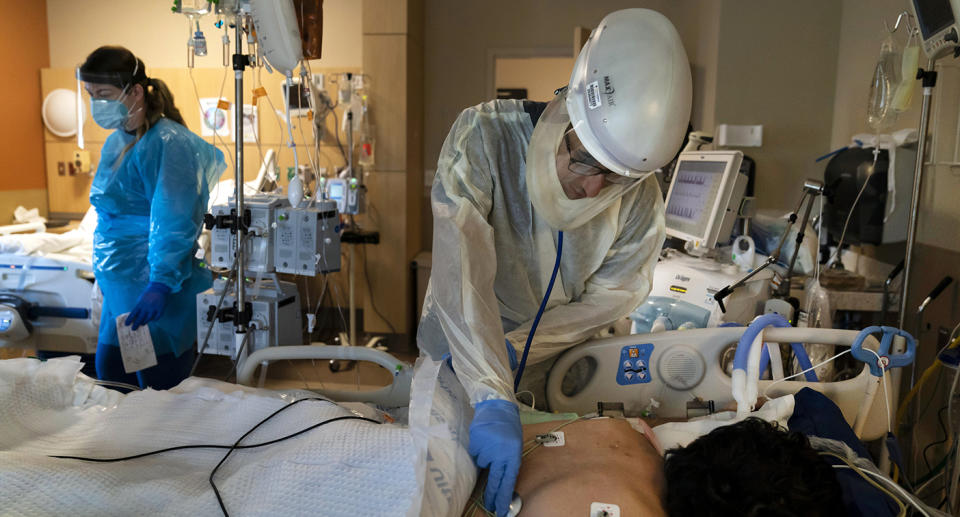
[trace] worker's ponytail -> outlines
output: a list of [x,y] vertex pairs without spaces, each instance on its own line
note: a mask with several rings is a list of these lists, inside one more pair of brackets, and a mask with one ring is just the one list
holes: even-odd
[[156,78],[147,78],[143,81],[145,105],[145,130],[154,124],[162,117],[166,118],[185,126],[185,123],[180,112],[174,103],[174,99],[172,94],[164,81]]

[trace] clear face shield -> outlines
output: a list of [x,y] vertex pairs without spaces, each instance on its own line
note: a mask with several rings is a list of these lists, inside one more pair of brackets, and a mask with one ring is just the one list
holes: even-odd
[[583,145],[572,126],[564,133],[561,150],[565,150],[569,158],[567,169],[572,173],[583,176],[588,176],[603,175],[606,182],[625,185],[635,182],[638,178],[629,177],[611,171],[605,167],[590,154]]
[[[553,228],[566,231],[578,227],[620,199],[624,194],[637,188],[641,183],[638,178],[630,178],[614,173],[602,165],[586,151],[572,128],[566,104],[566,88],[558,91],[556,97],[550,101],[534,127],[527,152],[525,173],[528,192],[535,210]],[[597,195],[572,200],[565,192],[560,177],[562,173],[568,177],[567,170],[560,171],[558,167],[567,167],[574,175],[587,176],[602,174],[609,179],[608,184]],[[560,153],[567,154],[567,145],[570,153],[569,165],[559,158]]]
[[[77,87],[77,97],[78,147],[84,149],[84,134],[83,130],[84,114],[83,106],[89,103],[91,114],[95,122],[105,129],[119,129],[124,127],[128,118],[131,114],[125,103],[133,83],[133,78],[137,71],[136,67],[132,74],[116,72],[96,73],[82,71],[80,66],[76,69]],[[143,109],[139,106],[137,110]]]
[[625,176],[612,171],[589,153],[579,137],[571,122],[567,111],[560,106],[565,104],[569,89],[565,87],[557,90],[555,98],[547,105],[540,119],[551,125],[564,124],[565,128],[563,136],[557,149],[557,153],[566,153],[569,157],[569,162],[567,168],[571,173],[583,176],[603,175],[607,182],[620,185],[628,185],[642,178]]

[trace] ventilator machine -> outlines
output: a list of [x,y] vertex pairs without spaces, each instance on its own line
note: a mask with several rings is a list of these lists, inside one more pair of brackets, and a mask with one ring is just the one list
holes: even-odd
[[746,323],[762,309],[762,304],[769,296],[769,273],[758,276],[729,303],[728,315],[724,316],[713,296],[725,286],[734,282],[753,267],[752,244],[748,237],[739,239],[731,254],[722,253],[716,248],[729,242],[736,221],[750,217],[753,199],[745,196],[748,179],[740,170],[743,154],[739,151],[686,151],[680,154],[673,171],[665,203],[666,236],[684,240],[684,251],[665,249],[654,271],[654,281],[649,297],[631,316],[634,333],[682,329],[715,327],[723,321]]

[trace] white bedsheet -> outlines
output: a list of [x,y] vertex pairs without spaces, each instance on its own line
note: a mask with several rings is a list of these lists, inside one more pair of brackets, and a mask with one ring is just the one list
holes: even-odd
[[[49,458],[53,454],[110,457],[128,455],[178,445],[207,443],[230,444],[270,413],[289,403],[278,395],[246,392],[183,385],[183,392],[149,390],[122,396],[96,386],[78,373],[80,362],[64,359],[42,363],[29,359],[0,361],[0,507],[4,515],[217,515],[221,513],[207,478],[226,450],[195,449],[168,453],[120,463],[95,463]],[[418,363],[408,426],[345,420],[320,427],[299,437],[262,448],[234,452],[214,478],[230,515],[286,515],[373,516],[460,515],[477,476],[465,448],[469,411],[459,387],[440,363]],[[352,413],[332,403],[305,401],[285,411],[253,433],[244,443],[256,443],[282,436],[328,419]]]
[[37,256],[44,256],[54,259],[81,262],[89,265],[92,261],[93,233],[97,222],[95,210],[91,207],[85,215],[78,228],[62,233],[48,233],[50,232],[0,235],[0,253]]

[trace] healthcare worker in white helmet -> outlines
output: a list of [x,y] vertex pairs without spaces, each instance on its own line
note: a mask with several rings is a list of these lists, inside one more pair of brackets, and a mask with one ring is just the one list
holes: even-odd
[[[438,359],[447,354],[474,407],[469,450],[479,468],[489,468],[484,496],[485,505],[502,517],[507,514],[520,464],[522,439],[513,368],[517,353],[534,368],[633,311],[649,294],[654,267],[664,239],[664,209],[659,187],[651,173],[675,158],[688,126],[692,96],[689,64],[678,33],[667,17],[648,9],[627,9],[608,14],[593,32],[577,58],[568,86],[547,104],[499,99],[464,110],[456,120],[442,148],[431,193],[434,222],[433,267],[418,333],[420,350]],[[526,356],[523,352],[536,319],[539,323]]]

